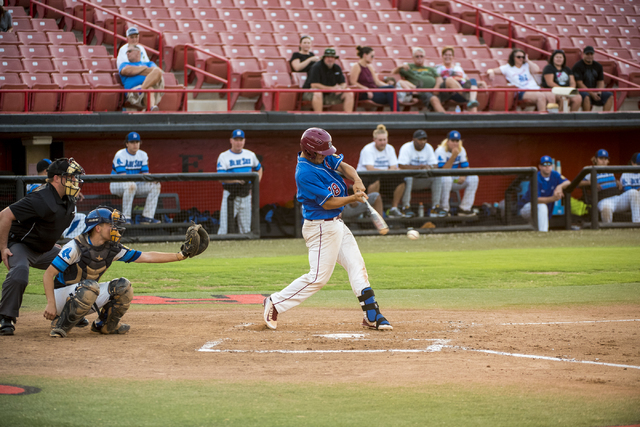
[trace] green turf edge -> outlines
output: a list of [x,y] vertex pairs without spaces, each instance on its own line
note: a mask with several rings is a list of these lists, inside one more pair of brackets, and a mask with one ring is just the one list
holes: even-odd
[[552,425],[573,426],[595,426],[628,425],[640,422],[640,397],[636,395],[587,393],[550,389],[544,392],[527,390],[525,386],[494,387],[452,384],[411,385],[394,387],[374,383],[359,385],[337,383],[327,384],[302,384],[247,382],[135,380],[103,379],[66,380],[37,377],[17,377],[2,375],[0,382],[33,386],[42,389],[40,393],[22,396],[0,396],[1,426],[190,426],[213,425],[246,426],[351,426],[356,425],[379,426],[540,426]]

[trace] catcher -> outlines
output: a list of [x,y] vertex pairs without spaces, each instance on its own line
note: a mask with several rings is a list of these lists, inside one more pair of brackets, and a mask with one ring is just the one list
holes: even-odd
[[68,242],[62,249],[45,272],[43,280],[47,304],[44,314],[45,319],[52,320],[51,337],[65,337],[74,326],[88,326],[88,321],[84,318],[89,313],[98,312],[98,318],[91,324],[91,331],[104,334],[126,334],[131,326],[119,322],[128,309],[133,297],[132,284],[124,277],[105,282],[98,282],[113,261],[152,263],[164,263],[178,261],[201,254],[207,249],[210,237],[201,225],[192,224],[187,231],[186,239],[178,253],[150,252],[142,252],[130,249],[120,243],[121,234],[124,230],[125,218],[119,211],[104,207],[98,207],[87,215],[85,220],[86,228],[83,234]]

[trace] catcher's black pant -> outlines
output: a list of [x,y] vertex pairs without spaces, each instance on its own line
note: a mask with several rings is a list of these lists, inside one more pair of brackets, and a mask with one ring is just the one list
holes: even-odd
[[32,250],[26,245],[22,243],[13,243],[9,242],[8,246],[14,256],[8,257],[9,267],[9,271],[2,285],[2,297],[0,301],[0,315],[13,318],[18,317],[23,298],[29,279],[29,266],[43,270],[47,269],[51,263],[58,254],[61,248],[56,246],[47,252],[43,253],[36,252]]

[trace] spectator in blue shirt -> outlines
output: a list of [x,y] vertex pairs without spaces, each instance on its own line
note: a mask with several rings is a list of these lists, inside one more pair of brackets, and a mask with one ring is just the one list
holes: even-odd
[[[136,46],[130,46],[127,51],[127,57],[128,61],[121,64],[119,68],[120,76],[125,89],[164,89],[163,71],[152,62],[141,62],[141,49]],[[145,93],[135,92],[129,92],[127,95],[127,105],[139,109],[146,109],[147,98]],[[158,104],[164,94],[158,92],[149,97],[150,111],[159,111]]]
[[[538,187],[538,230],[544,232],[548,232],[549,228],[549,221],[553,212],[553,206],[556,201],[562,199],[564,194],[563,191],[571,182],[556,171],[553,170],[553,161],[550,156],[546,156],[541,157],[538,167],[539,171],[537,175]],[[529,188],[525,195],[519,202],[520,215],[529,221],[531,217],[531,189]]]

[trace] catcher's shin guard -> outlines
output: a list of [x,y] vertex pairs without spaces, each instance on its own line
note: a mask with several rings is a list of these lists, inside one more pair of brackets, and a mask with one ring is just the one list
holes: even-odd
[[374,292],[371,287],[368,287],[363,290],[361,295],[358,299],[364,312],[363,327],[368,329],[387,330],[392,330],[393,328],[386,318],[380,313],[378,303],[376,302]]
[[91,328],[92,332],[98,332],[104,334],[123,334],[129,331],[129,325],[123,324],[119,325],[120,320],[128,309],[133,298],[133,291],[130,282],[125,278],[113,279],[109,284],[108,288],[110,299],[101,309],[98,320],[94,322]]
[[100,291],[99,284],[93,280],[84,280],[79,283],[74,295],[68,298],[59,317],[52,322],[52,329],[50,333],[50,337],[66,337],[70,330],[80,322],[90,311],[98,296]]

